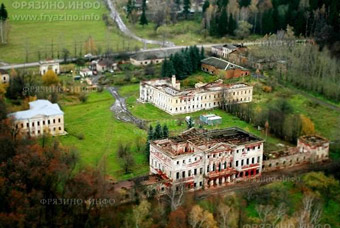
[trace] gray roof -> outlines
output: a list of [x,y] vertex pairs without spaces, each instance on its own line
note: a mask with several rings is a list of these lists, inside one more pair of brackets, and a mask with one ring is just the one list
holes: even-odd
[[179,49],[160,50],[154,51],[150,51],[140,52],[132,56],[131,57],[131,58],[136,60],[139,61],[157,59],[163,59],[167,57],[170,57],[171,54],[176,54],[174,53],[178,52],[182,50],[182,48],[177,48]]
[[9,73],[5,70],[0,69],[0,74],[3,75],[7,74]]
[[23,120],[32,118],[39,115],[44,116],[49,116],[62,115],[64,114],[61,110],[58,104],[52,104],[50,101],[46,100],[37,100],[29,103],[30,109],[25,111],[21,111],[9,114],[10,117],[13,117],[18,120]]
[[201,60],[201,64],[202,63],[216,67],[218,69],[223,69],[223,70],[239,68],[240,69],[247,70],[244,67],[240,66],[225,60],[219,58],[213,57],[208,57],[208,58]]

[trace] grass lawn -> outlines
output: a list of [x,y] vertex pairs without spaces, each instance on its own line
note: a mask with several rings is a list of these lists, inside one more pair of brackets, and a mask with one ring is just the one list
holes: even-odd
[[[9,17],[8,21],[10,28],[8,41],[8,45],[0,45],[0,61],[11,62],[9,63],[25,62],[26,48],[28,53],[28,62],[30,62],[38,60],[38,51],[40,51],[41,59],[50,58],[52,54],[52,41],[53,39],[54,58],[57,58],[59,53],[61,58],[61,49],[66,48],[74,55],[76,41],[77,47],[77,53],[81,51],[83,55],[85,54],[84,45],[85,40],[91,35],[94,39],[96,47],[104,50],[109,47],[115,50],[123,50],[123,46],[129,46],[131,50],[137,45],[142,48],[142,44],[123,36],[115,26],[108,28],[102,19],[103,14],[108,13],[107,9],[101,1],[91,0],[84,1],[63,0],[59,1],[53,0],[46,0],[36,3],[43,3],[50,2],[58,5],[56,6],[52,4],[48,5],[49,9],[29,9],[28,6],[21,8],[13,3],[27,3],[33,1],[25,0],[14,1],[10,0],[4,0],[0,3],[4,3],[8,11]],[[88,7],[82,7],[82,2],[90,3]],[[46,16],[53,16],[51,19]],[[36,4],[36,8],[40,5]]]
[[[136,101],[139,96],[139,84],[133,84],[120,87],[120,94],[125,97],[128,97],[126,101],[129,109],[132,113],[134,115],[149,122],[150,124],[154,125],[158,123],[165,124],[169,127],[170,134],[175,135],[181,132],[186,129],[187,125],[183,122],[182,126],[178,124],[179,120],[183,120],[186,116],[190,116],[197,120],[198,120],[200,115],[207,113],[213,113],[222,117],[222,124],[216,126],[212,126],[204,125],[205,128],[209,129],[220,128],[235,127],[239,127],[254,134],[263,138],[265,138],[265,134],[257,129],[251,125],[237,118],[226,112],[219,109],[210,110],[206,111],[205,110],[193,113],[173,116],[159,109],[151,104],[146,103],[146,104],[139,103]],[[286,143],[279,139],[274,137],[268,136],[267,142],[273,144],[282,143]]]
[[[79,168],[89,166],[95,167],[104,162],[106,165],[107,174],[111,175],[118,180],[125,179],[148,173],[148,167],[146,158],[144,154],[135,152],[135,148],[134,144],[136,139],[145,139],[147,133],[130,124],[121,122],[115,119],[110,109],[114,101],[113,97],[106,91],[99,93],[95,92],[90,94],[87,102],[83,104],[67,105],[62,107],[65,113],[65,127],[68,135],[59,137],[63,145],[74,146],[79,150],[80,160]],[[120,165],[120,162],[117,156],[117,149],[120,142],[131,145],[136,163],[131,174],[125,175]],[[85,135],[82,141],[77,137],[81,134]]]

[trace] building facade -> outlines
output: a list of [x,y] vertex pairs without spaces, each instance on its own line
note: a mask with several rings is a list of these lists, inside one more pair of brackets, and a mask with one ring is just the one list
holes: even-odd
[[8,73],[7,72],[7,71],[0,69],[0,84],[8,84],[10,79],[10,77]]
[[208,130],[191,128],[178,136],[150,142],[150,174],[158,174],[166,180],[173,186],[184,185],[187,190],[197,190],[226,185],[237,181],[256,177],[261,175],[262,168],[263,146],[263,140],[253,135],[238,128],[230,128],[218,130]]
[[15,127],[21,135],[26,136],[37,137],[42,135],[48,133],[54,136],[58,135],[62,135],[66,133],[64,129],[64,114],[61,110],[58,104],[53,104],[47,100],[38,100],[29,103],[29,110],[16,112],[8,115],[13,118]]
[[223,84],[223,81],[219,80],[215,82],[206,84],[204,83],[197,83],[194,89],[180,90],[180,83],[176,81],[176,77],[174,76],[170,79],[159,79],[148,81],[144,81],[140,83],[140,96],[139,101],[151,103],[166,112],[172,115],[195,112],[202,110],[207,110],[219,107],[225,104],[244,103],[252,101],[252,97],[253,87],[244,83],[236,84]]
[[43,75],[49,70],[50,70],[54,71],[57,75],[60,74],[60,65],[58,61],[50,60],[48,61],[40,61],[40,65],[39,70],[41,75]]

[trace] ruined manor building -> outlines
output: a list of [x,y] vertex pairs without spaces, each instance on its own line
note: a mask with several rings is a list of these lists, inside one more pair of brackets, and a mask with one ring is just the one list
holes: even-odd
[[150,142],[150,173],[159,175],[164,179],[168,180],[171,185],[178,186],[183,183],[187,190],[195,190],[217,186],[221,186],[238,180],[256,177],[261,174],[263,151],[263,140],[253,135],[238,128],[230,128],[218,130],[208,130],[192,128],[175,137]]
[[139,102],[148,102],[154,104],[155,106],[172,115],[179,114],[188,113],[220,107],[224,104],[241,103],[252,102],[252,97],[253,87],[244,83],[234,84],[224,84],[221,80],[211,83],[197,83],[194,89],[180,90],[180,83],[176,81],[176,77],[174,76],[170,79],[159,79],[140,82],[140,95]]

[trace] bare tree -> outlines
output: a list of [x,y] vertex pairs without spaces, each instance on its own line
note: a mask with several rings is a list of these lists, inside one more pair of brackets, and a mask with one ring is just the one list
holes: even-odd
[[316,202],[317,199],[314,196],[310,195],[306,195],[303,199],[303,204],[302,209],[299,215],[298,222],[298,227],[300,228],[314,226],[319,224],[320,222],[321,216],[322,214],[321,205]]
[[184,191],[185,191],[183,182],[180,184],[171,186],[168,188],[167,189],[166,193],[166,197],[170,205],[172,211],[176,210],[178,207],[182,205],[183,201]]
[[219,219],[218,221],[219,223],[219,227],[221,228],[225,228],[229,227],[228,224],[229,218],[231,214],[232,210],[232,208],[225,204],[221,203],[218,208],[217,211]]

